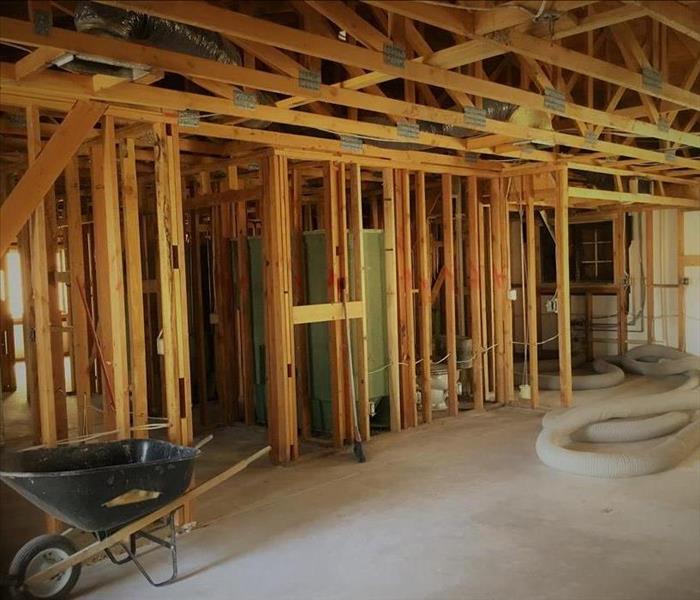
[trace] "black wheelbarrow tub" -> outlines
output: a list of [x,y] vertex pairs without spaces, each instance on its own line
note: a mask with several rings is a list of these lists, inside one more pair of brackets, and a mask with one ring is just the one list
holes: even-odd
[[191,482],[195,458],[200,454],[200,450],[156,440],[135,439],[121,441],[25,451],[12,454],[3,465],[0,479],[32,503],[61,521],[79,529],[92,532],[109,532],[160,508],[183,494]]

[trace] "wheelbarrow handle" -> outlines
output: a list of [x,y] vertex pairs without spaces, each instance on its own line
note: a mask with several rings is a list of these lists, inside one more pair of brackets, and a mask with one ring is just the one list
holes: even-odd
[[213,434],[209,434],[200,440],[194,447],[196,449],[201,449],[201,448],[212,440],[213,440],[214,436]]

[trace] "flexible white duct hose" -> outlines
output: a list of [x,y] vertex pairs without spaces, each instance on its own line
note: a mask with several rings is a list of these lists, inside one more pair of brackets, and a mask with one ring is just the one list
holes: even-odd
[[[673,391],[637,398],[600,401],[594,404],[549,413],[543,420],[543,429],[537,439],[536,450],[540,459],[550,467],[575,474],[609,478],[630,477],[654,473],[671,468],[689,455],[700,443],[700,392],[698,372],[690,372],[685,383]],[[678,374],[680,369],[700,369],[700,358],[661,346],[646,345],[613,360],[624,367],[632,361],[634,368],[655,373],[663,370],[665,374]],[[617,453],[580,451],[567,448],[573,441],[605,442],[638,441],[658,438],[675,431],[651,447],[633,449]],[[648,362],[644,359],[662,359],[659,363]]]

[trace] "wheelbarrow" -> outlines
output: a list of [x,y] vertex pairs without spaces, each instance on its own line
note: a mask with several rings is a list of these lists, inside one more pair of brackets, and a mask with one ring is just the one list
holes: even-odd
[[[5,469],[0,472],[0,480],[45,512],[73,528],[92,533],[97,541],[79,550],[67,535],[53,534],[38,536],[23,546],[14,557],[9,571],[9,586],[11,597],[53,599],[66,598],[79,579],[82,563],[102,552],[115,564],[133,563],[151,585],[160,586],[173,582],[177,577],[177,547],[174,515],[177,509],[236,474],[271,450],[268,446],[189,491],[195,461],[208,437],[195,447],[185,447],[157,440],[141,439],[30,450],[12,454]],[[155,581],[139,561],[136,544],[138,538],[144,538],[168,549],[171,553],[172,573],[165,580]],[[162,539],[148,532],[145,528],[162,519],[168,529],[168,539]],[[125,553],[118,558],[113,551],[116,545]]]

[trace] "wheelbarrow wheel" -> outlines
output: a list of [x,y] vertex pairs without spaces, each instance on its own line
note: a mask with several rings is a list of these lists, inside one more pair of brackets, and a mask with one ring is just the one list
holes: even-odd
[[75,553],[77,549],[71,540],[64,536],[55,534],[49,534],[36,537],[25,544],[16,554],[9,568],[9,575],[14,584],[10,587],[12,599],[43,599],[60,600],[66,598],[77,582],[81,571],[81,564],[75,565],[50,579],[36,583],[29,588],[23,588],[23,582],[28,578]]

